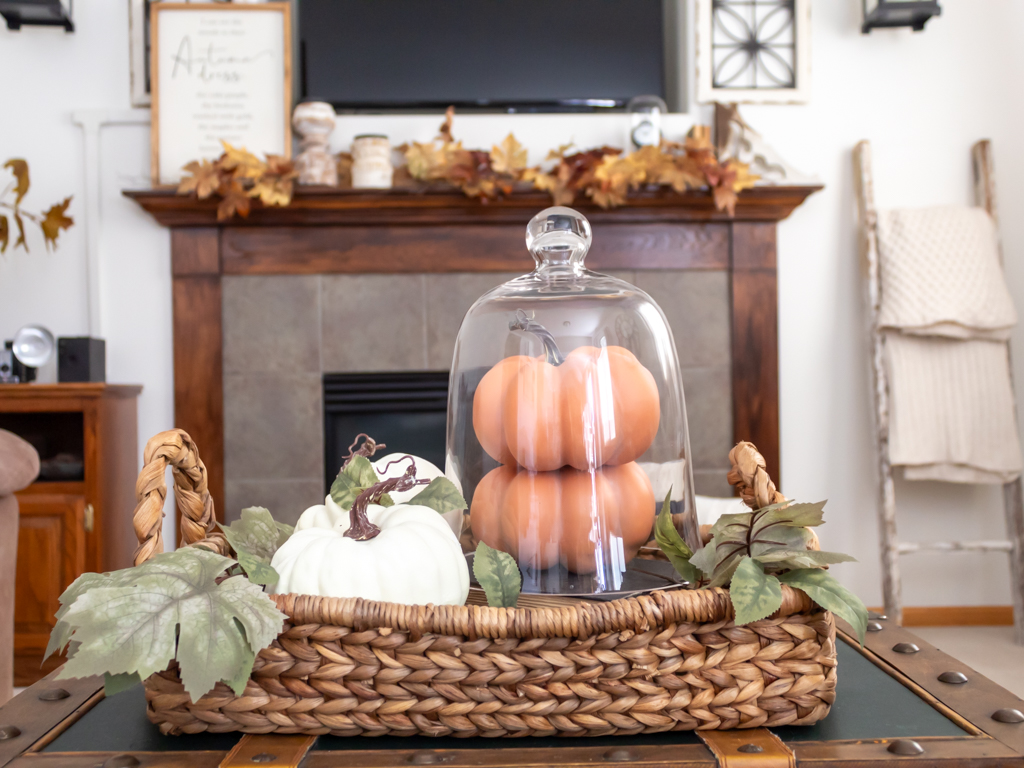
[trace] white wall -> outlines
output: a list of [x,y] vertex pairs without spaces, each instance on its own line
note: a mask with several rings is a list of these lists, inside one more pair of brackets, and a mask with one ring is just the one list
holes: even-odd
[[[1024,249],[1024,223],[1012,214],[1024,203],[1023,160],[1015,150],[1022,109],[1014,90],[1002,86],[1024,73],[1024,57],[1014,42],[1024,23],[1024,6],[1015,0],[949,0],[924,33],[895,30],[859,34],[860,0],[813,0],[813,100],[808,106],[746,106],[744,115],[793,165],[820,176],[826,186],[779,227],[782,442],[784,491],[802,499],[830,498],[824,546],[851,552],[862,561],[835,570],[871,604],[880,602],[876,539],[873,455],[851,173],[851,147],[862,137],[874,141],[877,200],[881,207],[970,201],[970,143],[983,136],[994,139],[1011,291],[1024,308],[1024,269],[1016,255]],[[26,157],[34,169],[30,204],[41,208],[73,192],[72,216],[83,223],[83,140],[69,118],[74,109],[124,109],[129,106],[127,4],[124,0],[95,0],[76,5],[76,33],[27,28],[15,34],[0,28],[0,71],[6,74],[0,118],[0,157]],[[168,235],[119,192],[144,185],[148,174],[148,131],[142,127],[117,127],[104,130],[101,209],[102,309],[110,381],[143,383],[139,441],[173,425]],[[31,254],[10,251],[0,259],[0,335],[8,337],[24,322],[42,322],[60,335],[87,333],[84,227],[63,234],[60,250],[49,254],[30,232]],[[997,489],[901,483],[897,488],[902,532],[908,537],[996,538],[1002,533],[1000,496]],[[905,598],[910,605],[1008,604],[1007,566],[1000,556],[961,555],[951,560],[923,555],[904,560]],[[459,116],[454,130],[470,146],[489,146],[511,130],[531,149],[531,162],[541,161],[548,148],[572,139],[582,146],[623,143],[622,116]],[[365,130],[388,133],[394,142],[432,137],[441,119],[430,117],[343,117],[334,137],[335,150]],[[692,105],[691,116],[674,117],[668,135],[681,135],[694,118],[707,122],[709,109]],[[1024,381],[1024,355],[1015,336],[1018,381]]]

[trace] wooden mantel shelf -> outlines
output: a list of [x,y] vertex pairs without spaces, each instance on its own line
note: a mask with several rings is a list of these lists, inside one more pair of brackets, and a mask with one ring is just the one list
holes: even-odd
[[[406,224],[448,225],[462,223],[525,224],[533,214],[551,205],[551,197],[545,193],[533,191],[517,192],[500,200],[483,202],[451,190],[417,190],[399,189],[383,191],[343,190],[327,187],[300,187],[288,207],[265,207],[255,200],[249,216],[220,223],[235,226],[359,225]],[[604,210],[581,197],[574,205],[594,223],[707,222],[779,221],[784,219],[812,193],[821,189],[821,185],[806,186],[762,186],[741,192],[734,217],[716,209],[710,191],[691,191],[681,194],[665,189],[645,191],[631,194],[625,206]],[[128,190],[123,193],[134,200],[164,226],[173,227],[217,226],[216,211],[218,200],[213,198],[201,201],[189,196],[180,196],[170,187],[148,190]]]

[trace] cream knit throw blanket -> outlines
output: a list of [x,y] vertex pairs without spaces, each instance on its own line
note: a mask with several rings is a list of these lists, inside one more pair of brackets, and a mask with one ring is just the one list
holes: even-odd
[[987,212],[980,208],[939,207],[935,208],[881,211],[877,214],[882,292],[879,322],[881,328],[893,328],[905,333],[963,338],[1008,339],[1017,316],[1003,276],[994,224]]
[[978,483],[1006,483],[1021,474],[1022,460],[1006,340],[1017,319],[999,261],[995,230],[991,219],[983,209],[946,207],[917,210],[892,210],[878,213],[878,234],[882,288],[880,324],[885,336],[885,359],[890,391],[890,460],[894,466],[903,466],[906,479]]

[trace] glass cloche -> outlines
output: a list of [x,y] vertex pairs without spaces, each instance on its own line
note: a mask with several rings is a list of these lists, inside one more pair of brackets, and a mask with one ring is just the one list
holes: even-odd
[[447,475],[460,486],[469,504],[473,539],[514,555],[523,574],[523,592],[587,594],[622,590],[627,567],[651,536],[656,512],[670,490],[677,526],[691,546],[699,540],[682,382],[673,337],[663,312],[645,292],[619,279],[587,270],[583,264],[593,236],[587,218],[569,207],[551,207],[536,215],[527,226],[526,243],[535,260],[535,270],[487,292],[468,311],[457,338],[450,382],[447,433]]

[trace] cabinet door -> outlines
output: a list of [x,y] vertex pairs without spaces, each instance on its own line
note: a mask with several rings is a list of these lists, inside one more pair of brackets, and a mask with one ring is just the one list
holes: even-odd
[[84,529],[85,499],[78,494],[19,494],[19,520],[17,567],[15,587],[15,645],[17,650],[26,651],[38,649],[40,662],[51,629],[55,623],[54,615],[59,607],[59,596],[68,585],[83,572],[85,563],[85,533]]

